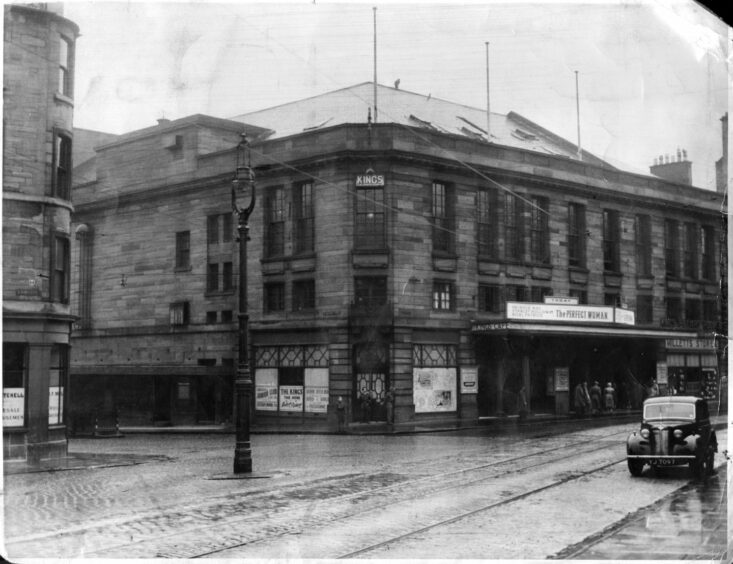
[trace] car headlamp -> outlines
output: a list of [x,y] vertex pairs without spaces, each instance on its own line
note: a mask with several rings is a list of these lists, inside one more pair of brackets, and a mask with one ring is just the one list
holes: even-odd
[[640,431],[640,434],[642,438],[647,439],[649,438],[649,430],[645,428]]

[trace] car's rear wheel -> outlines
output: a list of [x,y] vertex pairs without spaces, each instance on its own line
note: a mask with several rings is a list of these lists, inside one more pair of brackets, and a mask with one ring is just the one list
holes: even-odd
[[631,475],[637,477],[641,476],[643,470],[644,464],[643,460],[633,459],[627,459],[628,468]]

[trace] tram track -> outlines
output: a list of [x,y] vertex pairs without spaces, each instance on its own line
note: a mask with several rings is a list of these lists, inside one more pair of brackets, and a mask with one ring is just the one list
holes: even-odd
[[[42,536],[44,540],[50,541],[68,534],[85,537],[86,556],[167,557],[194,558],[213,556],[244,547],[299,533],[303,530],[327,526],[331,523],[360,516],[387,506],[407,503],[415,499],[441,495],[460,488],[477,487],[484,483],[513,474],[519,474],[566,459],[570,451],[574,457],[593,454],[608,448],[612,444],[618,444],[617,437],[627,431],[619,431],[605,435],[568,442],[553,447],[450,471],[401,480],[399,473],[375,474],[376,480],[385,475],[385,485],[369,484],[367,475],[362,476],[367,482],[360,491],[345,493],[338,487],[348,487],[349,481],[339,484],[337,477],[315,487],[317,501],[306,499],[306,492],[300,491],[309,484],[275,489],[280,505],[273,510],[257,509],[242,517],[236,517],[240,510],[244,513],[253,508],[253,495],[237,500],[227,499],[162,512],[125,522],[117,522],[113,525],[119,533],[119,542],[95,549],[88,543],[93,540],[94,531],[89,529],[58,531]],[[381,542],[344,553],[340,558],[362,554],[427,530],[460,520],[482,511],[510,503],[614,465],[626,458],[606,462],[586,471],[571,473],[540,487],[529,489],[481,507],[443,519]],[[330,495],[328,483],[336,484],[336,495]],[[7,539],[6,543],[11,545],[24,539]],[[301,513],[305,514],[305,520],[292,518]],[[181,522],[188,522],[184,528],[179,527]],[[41,535],[34,535],[35,540],[41,540]],[[268,497],[264,492],[257,497]],[[300,500],[293,504],[292,499]]]

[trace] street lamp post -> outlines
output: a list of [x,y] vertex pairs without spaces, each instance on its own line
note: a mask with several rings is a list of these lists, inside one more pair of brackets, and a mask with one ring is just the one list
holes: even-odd
[[[247,274],[247,246],[249,226],[248,221],[255,204],[255,189],[254,174],[249,157],[249,141],[243,132],[236,150],[236,164],[235,175],[232,182],[232,208],[238,219],[239,271],[238,298],[239,302],[238,321],[238,363],[235,382],[235,410],[236,440],[233,473],[238,474],[252,473],[252,462],[250,436],[250,408],[253,386],[249,365],[248,354]],[[247,207],[239,207],[236,200],[240,192],[244,196],[248,185],[251,187],[250,201]]]

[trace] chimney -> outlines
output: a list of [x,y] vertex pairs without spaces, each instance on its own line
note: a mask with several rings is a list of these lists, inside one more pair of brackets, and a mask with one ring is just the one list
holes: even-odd
[[692,185],[691,162],[687,160],[687,154],[686,150],[678,148],[671,156],[669,154],[661,155],[658,159],[654,158],[654,163],[650,168],[651,174],[671,182],[688,185]]

